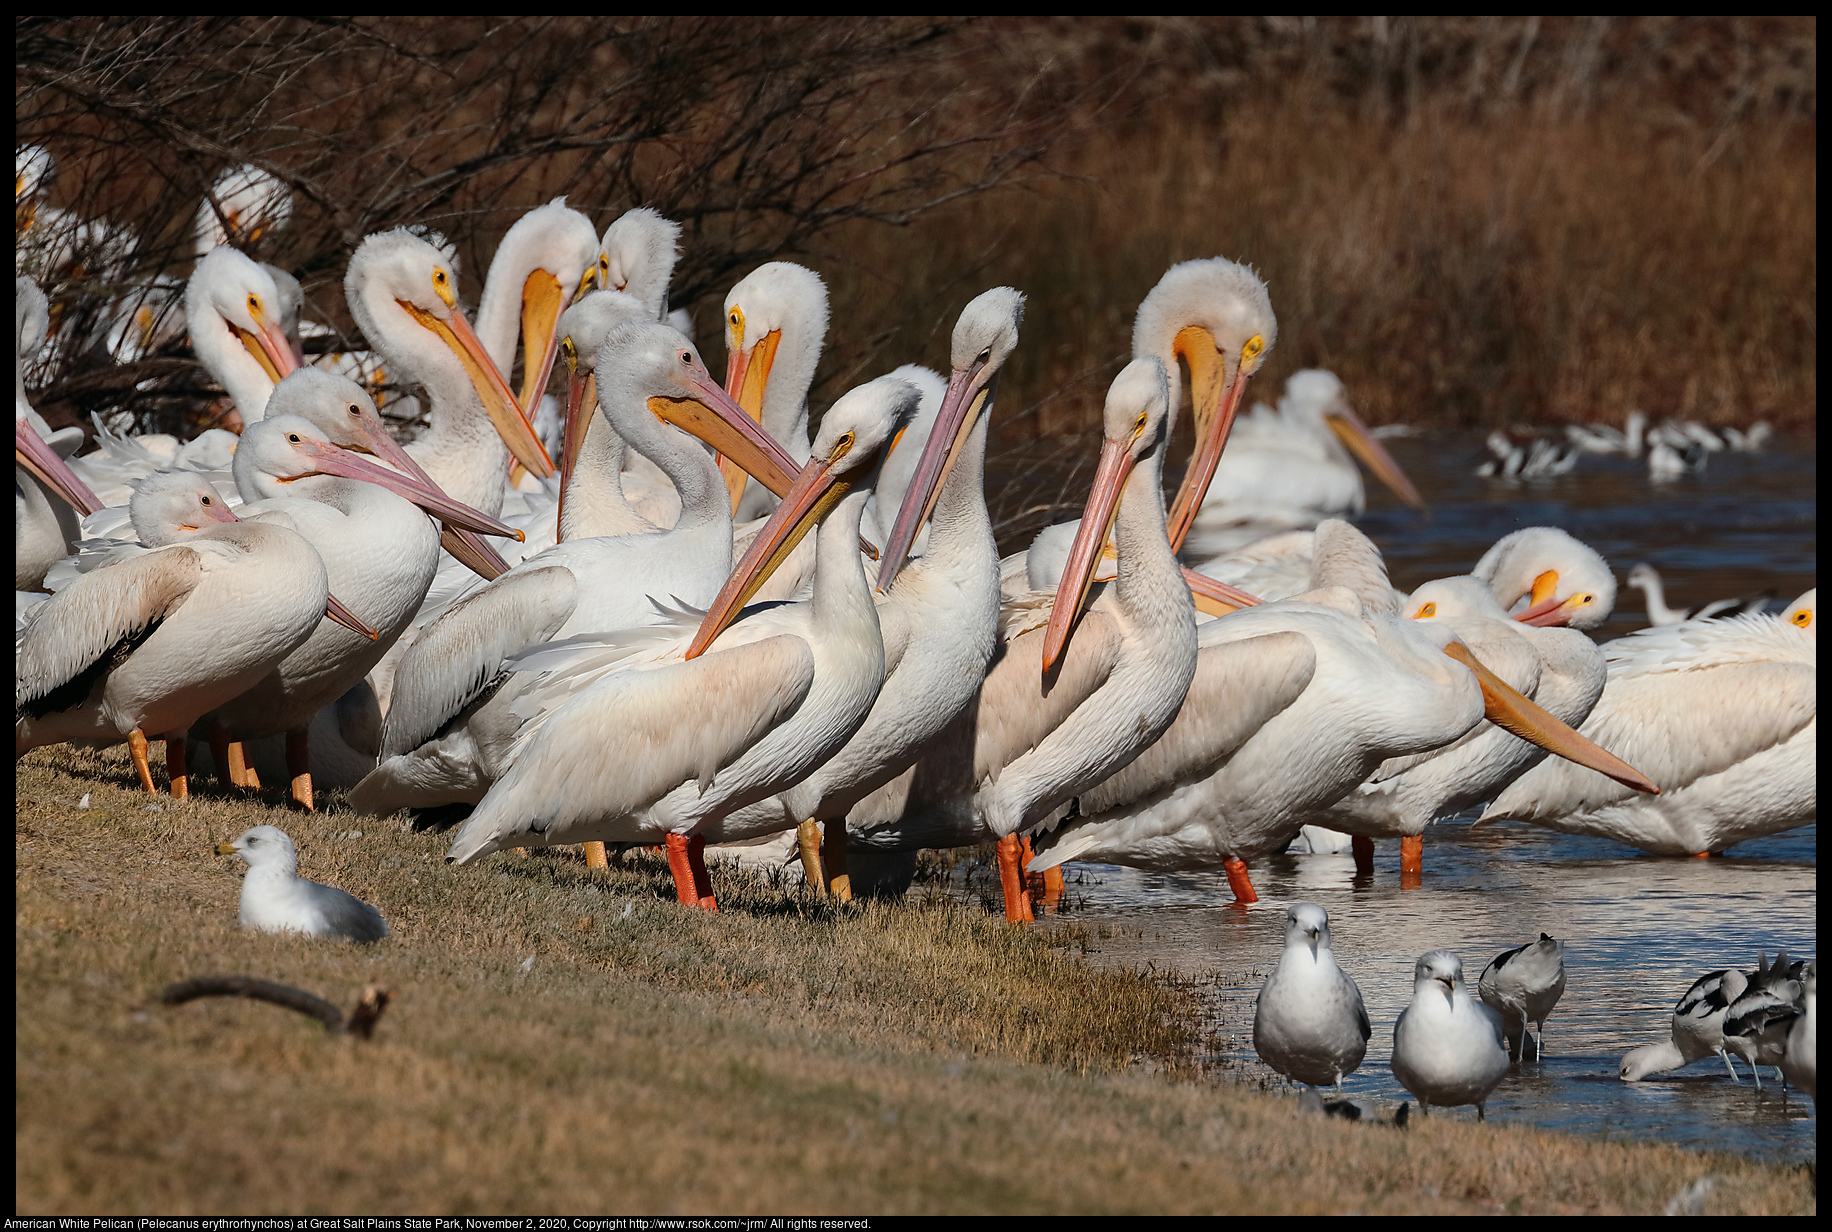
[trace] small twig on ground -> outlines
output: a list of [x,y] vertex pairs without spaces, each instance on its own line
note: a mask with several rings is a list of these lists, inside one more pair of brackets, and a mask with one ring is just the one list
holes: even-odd
[[367,985],[348,1018],[331,1002],[294,987],[246,976],[205,976],[172,984],[160,994],[162,1004],[174,1006],[206,996],[239,996],[280,1005],[320,1020],[328,1032],[340,1032],[365,1039],[371,1038],[376,1023],[392,997],[392,991],[373,984]]

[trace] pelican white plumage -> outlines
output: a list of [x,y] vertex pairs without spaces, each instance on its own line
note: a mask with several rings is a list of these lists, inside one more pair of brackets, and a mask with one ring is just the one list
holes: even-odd
[[[1545,757],[1547,750],[1485,720],[1442,747],[1386,761],[1350,793],[1309,818],[1310,823],[1366,838],[1400,837],[1402,874],[1422,873],[1422,834],[1431,823],[1487,801]],[[1604,654],[1585,634],[1575,629],[1543,628],[1508,619],[1488,588],[1479,579],[1469,576],[1426,582],[1399,609],[1406,618],[1445,623],[1477,659],[1507,685],[1567,727],[1581,726],[1603,692],[1606,673]]]
[[728,498],[706,451],[669,419],[763,473],[786,492],[791,464],[712,380],[696,352],[672,328],[643,321],[625,321],[601,345],[595,376],[599,408],[620,436],[659,463],[682,495],[682,517],[670,530],[613,537],[572,539],[549,548],[455,605],[419,635],[396,668],[384,732],[382,764],[350,795],[353,806],[378,813],[479,799],[505,768],[518,722],[509,710],[517,689],[501,687],[502,663],[518,651],[556,638],[635,627],[655,619],[657,602],[708,603],[731,570],[732,540]]
[[1327,370],[1304,369],[1289,377],[1276,411],[1262,403],[1238,419],[1190,532],[1187,550],[1204,556],[1236,548],[1281,530],[1310,528],[1327,517],[1359,515],[1366,507],[1365,487],[1356,464],[1357,458],[1403,502],[1422,511],[1426,506],[1413,483],[1352,409],[1341,379]]
[[223,170],[199,207],[195,221],[196,251],[200,258],[220,247],[253,245],[270,233],[284,228],[291,221],[293,206],[291,188],[278,177],[252,164],[245,163]]
[[[728,350],[727,392],[799,464],[809,456],[807,401],[828,325],[828,297],[824,283],[814,271],[789,262],[771,262],[759,267],[733,286],[723,301]],[[769,514],[775,500],[765,488],[746,478],[741,468],[722,462],[733,505],[733,520],[745,523]]]
[[1499,540],[1485,553],[1471,573],[1489,586],[1496,599],[1513,620],[1533,625],[1591,629],[1603,623],[1612,612],[1618,589],[1613,575],[1601,554],[1559,528],[1539,526],[1512,532]]
[[1479,1120],[1485,1120],[1485,1102],[1509,1071],[1509,1060],[1501,1016],[1457,989],[1464,977],[1459,958],[1448,950],[1436,950],[1420,956],[1415,967],[1413,1000],[1395,1023],[1391,1065],[1395,1078],[1419,1100],[1422,1112],[1432,1105],[1447,1107],[1475,1104]]
[[196,355],[228,393],[245,426],[260,421],[273,386],[298,366],[280,323],[280,293],[270,270],[233,248],[216,247],[199,259],[184,294],[186,319]]
[[1619,1077],[1626,1082],[1640,1081],[1653,1074],[1680,1068],[1704,1057],[1715,1055],[1721,1058],[1734,1081],[1740,1081],[1725,1046],[1723,1023],[1730,1006],[1748,987],[1747,975],[1736,969],[1721,969],[1704,974],[1683,993],[1672,1014],[1669,1040],[1632,1049],[1619,1063]]
[[[849,840],[887,852],[998,839],[1008,919],[1030,918],[1019,870],[1020,833],[1064,812],[1075,796],[1109,776],[1156,740],[1173,718],[1195,668],[1195,628],[1190,593],[1168,543],[1159,477],[1168,433],[1168,386],[1162,361],[1151,354],[1134,360],[1115,379],[1106,398],[1102,454],[1082,523],[1063,577],[1063,594],[1040,592],[1005,610],[1000,649],[977,699],[914,768],[908,788],[863,802],[849,817]],[[1089,598],[1096,564],[1110,532],[1119,557],[1119,575]]]
[[1336,962],[1331,945],[1328,913],[1316,903],[1298,903],[1288,907],[1284,949],[1277,965],[1256,1000],[1252,1039],[1257,1054],[1278,1072],[1311,1086],[1333,1083],[1340,1091],[1343,1077],[1360,1067],[1372,1031],[1358,985]]
[[456,256],[403,228],[367,237],[352,258],[345,276],[346,300],[359,327],[386,364],[422,384],[431,402],[431,427],[406,449],[438,487],[459,502],[494,518],[502,512],[510,454],[540,479],[552,475],[554,470],[519,403],[458,306]]
[[[439,555],[439,536],[427,512],[479,533],[507,534],[507,528],[443,496],[412,477],[363,460],[337,447],[312,421],[321,418],[375,420],[374,407],[361,387],[345,378],[306,367],[276,385],[268,416],[247,430],[235,458],[235,476],[245,502],[239,514],[246,521],[285,526],[308,540],[323,561],[331,590],[370,632],[367,636],[335,624],[323,624],[246,691],[201,720],[216,753],[227,754],[229,743],[280,733],[287,735],[288,776],[294,801],[309,811],[314,803],[307,730],[315,713],[357,685],[409,625],[433,578]],[[237,778],[236,757],[217,756],[218,777]]]
[[631,295],[642,303],[650,320],[661,322],[668,316],[669,284],[678,253],[680,225],[648,207],[639,207],[623,213],[607,227],[602,238],[601,288]]
[[1588,771],[1548,760],[1518,779],[1483,813],[1483,820],[1513,818],[1560,831],[1605,837],[1661,855],[1706,855],[1749,839],[1811,823],[1816,814],[1816,590],[1811,590],[1779,615],[1755,615],[1642,630],[1603,646],[1609,672],[1605,689],[1581,731],[1642,766],[1663,791],[1656,798],[1634,795]]
[[564,310],[597,285],[602,255],[595,230],[585,215],[567,206],[563,196],[523,214],[508,230],[495,251],[475,316],[475,334],[499,371],[506,375],[513,369],[517,338],[521,338],[524,352],[523,385],[517,402],[531,419],[546,387],[558,352],[558,321]]
[[1539,1029],[1535,1039],[1535,1060],[1542,1059],[1544,1023],[1567,986],[1561,943],[1542,931],[1538,941],[1519,946],[1497,955],[1480,974],[1478,988],[1483,1002],[1502,1016],[1511,1058],[1524,1060],[1524,1045],[1530,1024],[1537,1024]]
[[284,527],[240,522],[222,505],[206,524],[182,528],[183,539],[83,576],[36,609],[18,644],[16,663],[16,752],[63,741],[106,744],[128,741],[143,788],[155,791],[147,761],[147,739],[164,739],[174,795],[186,795],[184,734],[199,717],[249,688],[308,637],[326,613],[330,596],[323,562],[305,539]]
[[1447,625],[1399,619],[1380,553],[1347,522],[1332,519],[1318,526],[1312,590],[1293,599],[1250,607],[1199,627],[1200,660],[1182,708],[1163,738],[1108,781],[1080,794],[1080,813],[1040,845],[1033,869],[1084,859],[1171,871],[1222,865],[1240,903],[1257,902],[1244,862],[1283,847],[1302,825],[1350,791],[1387,759],[1426,753],[1452,743],[1486,717],[1539,744],[1644,783],[1638,772],[1574,733],[1488,671]]
[[[647,638],[638,630],[590,668],[568,667],[527,691],[526,722],[513,763],[459,831],[447,858],[461,864],[503,847],[589,841],[666,841],[681,901],[716,910],[699,855],[706,841],[746,836],[728,832],[724,822],[746,803],[785,791],[842,747],[862,723],[883,682],[884,657],[877,616],[856,547],[859,524],[878,464],[895,431],[913,413],[917,392],[903,381],[882,377],[843,396],[826,414],[811,456],[766,528],[721,591],[693,638]],[[819,519],[815,597],[811,602],[755,609],[725,630],[766,574]],[[601,755],[608,742],[627,750],[627,761],[613,767]],[[808,804],[794,802],[789,816],[809,816]],[[581,652],[558,649],[561,661]]]
[[[779,821],[798,828],[809,883],[850,897],[845,851],[845,818],[851,808],[904,773],[963,711],[977,692],[996,646],[1000,596],[995,545],[983,490],[984,454],[998,372],[1017,344],[1024,300],[1014,288],[1000,287],[981,294],[962,310],[951,339],[952,376],[931,418],[919,458],[901,472],[896,519],[887,529],[876,594],[885,658],[885,681],[866,719],[846,745],[788,793],[747,806],[725,822],[727,830],[762,829]],[[924,555],[903,566],[932,508],[933,526]],[[814,853],[825,826],[824,871]],[[907,381],[907,365],[889,375]],[[898,445],[883,465],[886,470],[903,447]],[[792,816],[792,805],[810,809],[804,816]]]
[[1662,627],[1688,620],[1702,620],[1765,612],[1769,601],[1774,598],[1773,592],[1712,601],[1692,608],[1674,609],[1666,605],[1662,577],[1652,565],[1644,562],[1636,565],[1629,572],[1626,583],[1629,587],[1642,590],[1645,597],[1650,626]]

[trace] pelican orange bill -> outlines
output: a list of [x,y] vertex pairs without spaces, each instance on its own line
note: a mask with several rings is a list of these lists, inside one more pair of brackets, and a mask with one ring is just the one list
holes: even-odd
[[1047,677],[1063,653],[1089,593],[1099,552],[1111,531],[1125,482],[1136,462],[1131,450],[1132,439],[1118,441],[1109,439],[1104,441],[1088,503],[1060,579],[1046,634],[1042,655],[1042,673]]
[[1484,697],[1485,717],[1497,726],[1541,748],[1604,775],[1636,791],[1659,796],[1661,790],[1641,772],[1595,744],[1535,704],[1492,673],[1462,643],[1452,641],[1443,652],[1472,671]]
[[524,366],[523,389],[518,402],[526,416],[532,416],[541,394],[545,389],[558,352],[558,321],[568,301],[560,281],[549,271],[537,268],[527,276],[522,293],[522,335],[524,342]]
[[905,561],[922,524],[931,516],[938,495],[971,432],[992,400],[998,374],[983,381],[984,364],[976,361],[971,367],[954,372],[882,554],[877,588],[881,593],[889,588]]
[[[443,522],[478,533],[523,540],[523,533],[449,497],[433,486],[423,486],[412,477],[364,460],[359,456],[338,446],[305,439],[292,440],[293,448],[313,460],[317,473],[331,474],[377,484],[409,500]],[[306,476],[288,476],[283,483]]]
[[1198,609],[1210,615],[1224,615],[1243,608],[1262,604],[1265,600],[1187,567],[1182,567],[1182,573]]
[[1380,443],[1352,409],[1338,402],[1337,409],[1325,413],[1325,422],[1348,449],[1404,503],[1422,512],[1428,511],[1422,497],[1388,450]]
[[[773,330],[764,335],[749,351],[735,346],[729,356],[725,390],[751,420],[761,426],[763,399],[775,355],[781,340],[781,330]],[[745,469],[721,453],[718,463],[724,476],[733,509],[735,513],[745,487]]]
[[326,617],[372,642],[380,639],[378,631],[364,623],[342,603],[333,596],[327,596],[327,604]]
[[71,469],[63,458],[48,444],[40,438],[28,421],[16,418],[16,462],[56,494],[59,498],[85,516],[99,511],[105,507],[100,499]]
[[1167,531],[1173,551],[1180,551],[1209,487],[1228,438],[1250,375],[1243,367],[1238,367],[1233,381],[1227,386],[1225,396],[1220,396],[1220,361],[1198,363],[1195,357],[1202,354],[1200,348],[1191,348],[1183,352],[1191,362],[1193,402],[1201,396],[1196,387],[1199,383],[1217,392],[1210,397],[1220,402],[1219,412],[1204,412],[1208,399],[1196,403],[1194,420],[1198,436],[1195,450],[1172,504],[1167,521]]
[[815,459],[804,467],[708,610],[685,656],[688,660],[699,656],[737,616],[743,607],[807,534],[852,488],[852,482],[832,475],[833,459]]
[[299,366],[294,356],[291,344],[277,326],[268,322],[258,308],[250,304],[251,316],[259,328],[257,332],[248,331],[233,322],[229,322],[238,339],[273,382],[277,383]]
[[679,375],[686,388],[685,397],[650,397],[648,407],[659,418],[685,430],[737,464],[778,497],[786,496],[800,467],[745,411],[725,390],[719,387],[696,359],[692,367]]
[[526,414],[462,314],[454,307],[448,320],[442,319],[406,300],[396,299],[397,303],[419,323],[440,338],[461,361],[489,416],[511,453],[524,468],[539,478],[553,477],[555,469]]

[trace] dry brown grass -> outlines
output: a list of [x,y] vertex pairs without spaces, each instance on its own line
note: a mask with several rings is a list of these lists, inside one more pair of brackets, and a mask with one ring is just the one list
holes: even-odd
[[[16,1206],[23,1212],[909,1212],[1658,1212],[1681,1187],[1710,1174],[1709,1213],[1812,1213],[1810,1173],[1657,1145],[1595,1142],[1439,1117],[1408,1130],[1294,1119],[1291,1102],[1216,1084],[1189,1061],[1198,1026],[1188,991],[1127,972],[1096,971],[1052,948],[1050,939],[938,901],[837,910],[728,871],[714,874],[725,911],[711,918],[672,904],[660,862],[639,856],[601,876],[561,852],[452,872],[437,860],[444,840],[342,814],[288,815],[259,802],[208,799],[147,812],[122,755],[37,750],[19,765],[16,829]],[[299,840],[305,871],[381,904],[397,935],[375,947],[242,933],[235,925],[236,864],[209,854],[210,842],[276,820]],[[264,1004],[217,1001],[160,1009],[156,990],[176,979],[209,972],[258,974],[348,1002],[370,980],[398,993],[370,1043],[328,1037],[316,1023]]]

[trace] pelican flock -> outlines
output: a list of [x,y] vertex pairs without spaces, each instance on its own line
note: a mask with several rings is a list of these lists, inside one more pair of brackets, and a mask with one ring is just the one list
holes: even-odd
[[[1084,514],[1000,560],[987,503],[987,454],[1001,378],[1026,326],[1023,290],[1000,285],[967,299],[954,320],[945,375],[911,363],[812,406],[832,314],[821,274],[785,260],[760,263],[722,299],[725,381],[716,381],[668,298],[682,228],[651,208],[629,209],[603,229],[562,198],[526,213],[503,235],[473,312],[460,301],[456,252],[435,233],[407,227],[367,236],[350,254],[342,290],[370,354],[304,363],[299,283],[241,250],[291,217],[285,186],[254,168],[229,168],[199,208],[194,272],[133,302],[143,345],[180,306],[195,357],[226,394],[212,429],[186,442],[99,420],[93,453],[79,427],[55,431],[29,402],[54,329],[37,277],[128,240],[41,204],[51,155],[21,150],[16,369],[16,755],[52,743],[127,744],[142,788],[156,792],[148,743],[163,740],[171,795],[192,793],[187,744],[208,745],[219,790],[249,793],[278,773],[296,809],[338,788],[359,811],[445,829],[450,878],[499,851],[583,843],[594,866],[610,844],[662,846],[682,905],[716,911],[707,858],[798,860],[814,894],[899,893],[919,849],[991,845],[1008,920],[1025,922],[1059,901],[1070,862],[1224,872],[1237,906],[1258,902],[1249,867],[1281,852],[1351,850],[1367,876],[1375,840],[1399,839],[1401,886],[1422,884],[1424,833],[1459,816],[1607,838],[1651,855],[1700,856],[1815,819],[1816,591],[1778,613],[1669,610],[1651,567],[1631,572],[1656,626],[1599,646],[1590,636],[1614,611],[1618,582],[1602,555],[1555,526],[1512,531],[1460,573],[1397,592],[1376,543],[1350,523],[1366,508],[1363,467],[1413,510],[1427,503],[1330,371],[1297,370],[1273,406],[1241,406],[1279,337],[1270,289],[1249,266],[1219,257],[1177,263],[1138,304],[1127,361],[1108,386]],[[1473,1001],[1454,952],[1425,952],[1393,1039],[1392,1072],[1425,1106],[1485,1105],[1566,988],[1562,945],[1545,935],[1490,962]],[[1670,1040],[1628,1054],[1618,1071],[1629,1082],[1712,1055],[1778,1068],[1811,1091],[1814,969],[1781,958],[1701,977],[1673,1011]],[[1271,1066],[1301,1083],[1339,1085],[1362,1064],[1372,1030],[1356,981],[1337,962],[1321,905],[1289,906],[1284,951],[1256,1006],[1254,1045]],[[224,848],[248,859],[244,923],[376,940],[389,932],[371,907],[298,878],[291,839],[264,825]],[[1581,453],[1654,453],[1657,474],[1765,437],[1647,423],[1636,411],[1625,428],[1572,428],[1555,462],[1500,438],[1495,473],[1513,480],[1569,471]],[[417,388],[429,426],[403,445],[384,426],[375,400],[384,375]]]

